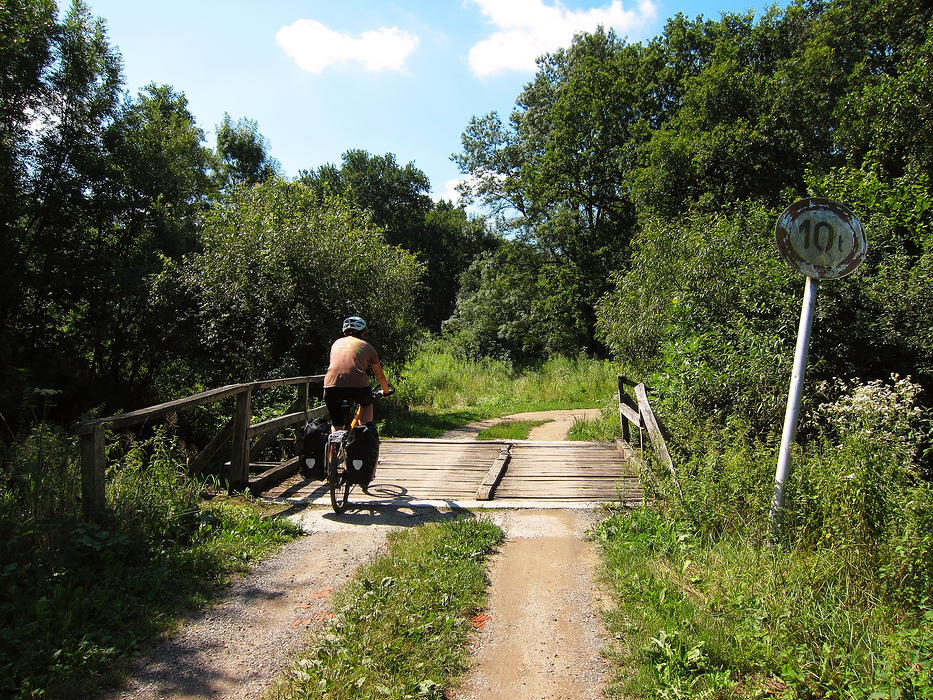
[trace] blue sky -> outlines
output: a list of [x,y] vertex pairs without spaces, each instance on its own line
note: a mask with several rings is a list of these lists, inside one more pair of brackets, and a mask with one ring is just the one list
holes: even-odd
[[342,153],[357,148],[378,155],[393,153],[400,166],[412,162],[430,178],[434,197],[454,198],[453,183],[461,176],[449,156],[460,151],[460,136],[472,117],[496,111],[506,119],[523,87],[534,77],[534,57],[569,44],[574,33],[604,25],[634,43],[660,34],[667,18],[679,13],[718,19],[722,11],[762,13],[773,3],[747,0],[616,0],[609,2],[534,0],[234,0],[87,0],[92,12],[106,20],[109,38],[123,56],[127,88],[133,94],[148,83],[167,84],[187,96],[189,107],[213,148],[215,128],[226,112],[234,119],[254,119],[287,177],[330,163],[340,165]]

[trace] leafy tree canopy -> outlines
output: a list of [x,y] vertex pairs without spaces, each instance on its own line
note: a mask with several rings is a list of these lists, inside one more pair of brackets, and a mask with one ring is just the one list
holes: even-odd
[[320,193],[328,192],[341,195],[352,205],[371,214],[372,221],[383,230],[387,243],[400,246],[416,255],[426,266],[425,287],[417,302],[420,319],[430,330],[438,331],[442,322],[452,313],[459,284],[458,278],[476,254],[492,247],[495,243],[481,219],[469,217],[464,208],[445,201],[433,202],[429,195],[431,184],[425,174],[411,163],[404,166],[398,165],[393,154],[378,156],[359,150],[351,150],[343,155],[341,166],[325,165],[315,171],[302,173],[301,179],[310,184]]
[[[519,96],[507,123],[494,113],[473,119],[462,136],[463,151],[453,157],[467,177],[462,192],[500,216],[506,228],[536,250],[520,264],[535,266],[536,273],[511,266],[507,258],[467,279],[450,326],[462,337],[488,337],[488,320],[508,316],[513,298],[495,293],[517,278],[563,280],[558,286],[535,291],[536,304],[567,311],[579,305],[569,317],[586,325],[576,345],[608,350],[640,371],[668,370],[688,382],[686,371],[704,371],[712,403],[726,406],[726,396],[712,386],[739,388],[725,379],[773,364],[777,339],[794,335],[793,313],[774,303],[773,294],[791,294],[772,244],[774,216],[797,198],[817,194],[840,198],[870,223],[868,244],[897,252],[888,264],[876,258],[851,280],[825,287],[823,317],[830,327],[814,354],[823,370],[879,376],[891,371],[928,373],[933,352],[923,312],[910,318],[904,304],[930,306],[921,291],[928,272],[931,153],[921,127],[931,118],[931,5],[883,0],[799,1],[756,19],[752,14],[727,14],[717,21],[673,16],[658,38],[631,45],[602,30],[576,37],[571,46],[539,59],[537,75]],[[752,252],[771,261],[762,270]],[[564,335],[580,332],[567,323]],[[473,311],[482,298],[484,315]],[[742,367],[743,356],[759,358]],[[901,293],[881,294],[881,286]]]
[[403,361],[417,331],[413,295],[418,291],[424,267],[404,250],[387,244],[368,218],[334,197],[319,198],[307,185],[274,179],[250,187],[241,185],[226,192],[206,217],[203,233],[204,250],[166,268],[154,285],[154,305],[167,323],[170,343],[175,345],[177,357],[187,358],[187,381],[213,384],[252,380],[287,373],[320,373],[326,368],[330,343],[340,335],[341,321],[350,314],[364,316],[370,328],[369,338],[376,344],[386,362]]
[[222,122],[217,128],[216,142],[217,170],[216,174],[219,187],[227,187],[240,183],[252,184],[266,181],[280,172],[280,163],[269,154],[270,148],[268,141],[259,131],[258,123],[252,119],[242,118],[234,122],[229,114],[225,113]]

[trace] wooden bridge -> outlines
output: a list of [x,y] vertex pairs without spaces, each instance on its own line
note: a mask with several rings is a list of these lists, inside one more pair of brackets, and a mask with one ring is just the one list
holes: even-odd
[[[353,504],[404,503],[444,503],[450,505],[478,505],[481,501],[493,505],[516,505],[593,504],[622,501],[633,504],[641,501],[641,492],[630,454],[624,444],[568,442],[444,440],[438,439],[384,439],[381,443],[379,460],[374,480],[366,491],[357,488],[350,494]],[[296,502],[329,503],[326,485],[322,482],[306,480],[296,474],[262,492],[263,496]]]
[[[622,437],[614,445],[572,442],[489,441],[393,439],[383,441],[375,480],[364,495],[373,501],[508,502],[531,503],[637,501],[642,500],[634,467],[635,452],[629,444],[631,424],[639,430],[639,445],[647,432],[660,460],[667,464],[676,484],[677,475],[663,438],[664,429],[649,408],[646,387],[619,377],[619,414]],[[323,384],[321,375],[253,382],[222,387],[159,405],[82,423],[73,428],[81,439],[82,471],[82,501],[86,520],[98,520],[104,512],[106,463],[105,432],[147,423],[175,413],[227,399],[235,399],[232,418],[187,465],[191,474],[197,474],[227,449],[230,456],[225,468],[231,491],[248,491],[272,497],[313,502],[325,494],[322,483],[300,481],[295,459],[275,464],[257,462],[282,430],[326,413],[325,406],[309,407],[312,388]],[[252,395],[259,390],[296,386],[297,398],[283,416],[252,423]],[[633,388],[638,402],[629,397],[624,387]]]

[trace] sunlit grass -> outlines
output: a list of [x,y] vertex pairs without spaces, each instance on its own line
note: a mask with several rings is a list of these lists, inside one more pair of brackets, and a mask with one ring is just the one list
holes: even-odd
[[477,440],[527,440],[531,430],[550,421],[542,420],[507,420],[492,426],[481,431],[477,436]]
[[401,371],[398,400],[414,409],[424,409],[433,413],[456,409],[472,409],[498,416],[526,411],[596,407],[615,395],[617,383],[617,368],[611,363],[584,357],[572,358],[555,357],[534,366],[517,367],[502,361],[485,358],[480,360],[466,360],[444,350],[442,346],[433,346],[420,353]]
[[281,682],[266,696],[271,700],[326,698],[336,700],[355,698],[444,698],[444,689],[467,669],[469,620],[484,609],[487,588],[486,557],[504,540],[501,528],[484,519],[462,518],[391,533],[388,553],[356,571],[351,582],[334,596],[335,619],[314,635]]
[[[79,501],[58,489],[34,489],[44,478],[79,489],[81,480],[76,445],[66,435],[40,427],[4,461],[5,484],[0,519],[3,529],[4,562],[0,573],[0,697],[93,697],[99,685],[118,683],[135,658],[172,631],[181,612],[204,604],[231,575],[243,573],[300,532],[293,524],[247,498],[219,496],[207,502],[199,498],[202,485],[184,476],[183,458],[168,435],[160,429],[150,441],[123,440],[110,446],[112,462],[107,485],[108,512],[101,523],[80,522]],[[25,498],[17,489],[30,488]]]

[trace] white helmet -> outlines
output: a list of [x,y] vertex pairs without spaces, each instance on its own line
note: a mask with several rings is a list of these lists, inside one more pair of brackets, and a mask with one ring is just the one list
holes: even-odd
[[361,318],[357,316],[351,316],[344,320],[342,330],[345,333],[349,331],[352,332],[363,332],[366,328],[366,322]]

